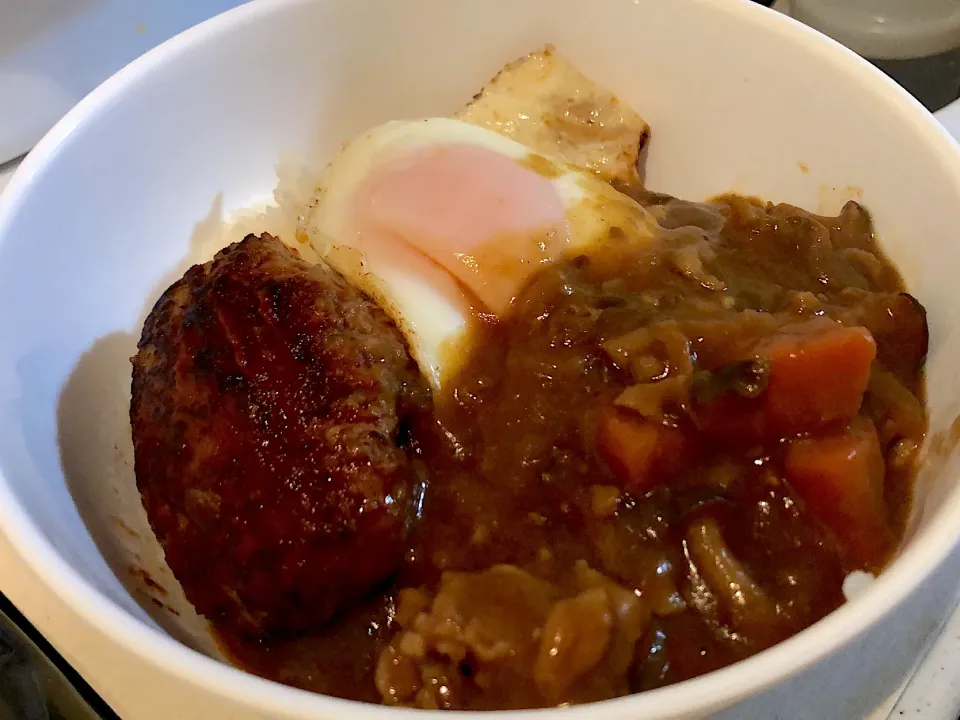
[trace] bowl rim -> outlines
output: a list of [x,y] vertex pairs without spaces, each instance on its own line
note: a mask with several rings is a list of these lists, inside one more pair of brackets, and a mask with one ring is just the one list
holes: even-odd
[[[948,507],[888,567],[866,591],[801,632],[756,655],[716,671],[671,686],[592,704],[562,709],[567,720],[590,720],[601,707],[605,717],[677,717],[727,706],[798,673],[830,655],[881,620],[921,584],[941,564],[960,539],[960,484],[949,492]],[[279,684],[204,655],[135,616],[95,588],[60,555],[20,503],[0,471],[0,530],[45,586],[89,624],[117,645],[173,678],[259,712],[281,713],[287,717],[349,717],[359,720],[395,720],[425,712],[338,699]],[[68,112],[27,155],[0,197],[0,244],[28,194],[57,156],[62,145],[84,124],[95,122],[100,112],[140,79],[191,48],[272,13],[283,12],[302,4],[337,0],[252,0],[199,24],[160,44],[113,75]],[[960,198],[960,146],[923,106],[886,75],[843,46],[792,19],[747,0],[719,3],[714,0],[688,0],[692,8],[707,7],[713,12],[726,13],[829,59],[838,71],[848,73],[888,102],[921,139],[939,151]],[[557,711],[547,707],[539,710],[459,713],[459,717],[490,720],[500,717],[523,720]],[[618,0],[628,5],[636,0]]]

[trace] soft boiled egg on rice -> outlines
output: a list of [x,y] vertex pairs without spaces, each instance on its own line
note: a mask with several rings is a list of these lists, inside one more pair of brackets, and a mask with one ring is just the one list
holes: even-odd
[[412,353],[434,390],[455,374],[465,354],[464,346],[472,318],[499,316],[506,312],[524,283],[538,268],[571,253],[581,254],[610,237],[612,231],[631,242],[648,242],[656,233],[656,221],[633,200],[593,174],[478,125],[450,118],[431,118],[426,120],[389,122],[371,130],[349,143],[330,163],[303,229],[316,251],[351,282],[378,301],[406,336]]

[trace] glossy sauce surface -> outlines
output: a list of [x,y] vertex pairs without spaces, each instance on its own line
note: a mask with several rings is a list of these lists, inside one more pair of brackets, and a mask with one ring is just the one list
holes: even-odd
[[[335,620],[325,633],[301,640],[250,644],[224,634],[224,643],[241,666],[278,681],[341,697],[422,707],[502,709],[591,701],[679,682],[747,657],[803,629],[843,603],[842,580],[851,570],[880,570],[899,541],[910,503],[914,455],[927,426],[922,403],[922,371],[927,341],[925,314],[876,245],[869,216],[853,203],[834,219],[730,196],[699,206],[638,191],[634,195],[657,216],[663,230],[659,243],[633,244],[613,227],[608,241],[588,255],[568,258],[539,270],[500,322],[477,324],[473,350],[460,375],[406,431],[407,450],[423,489],[403,567],[383,590]],[[577,662],[550,663],[566,653]]]

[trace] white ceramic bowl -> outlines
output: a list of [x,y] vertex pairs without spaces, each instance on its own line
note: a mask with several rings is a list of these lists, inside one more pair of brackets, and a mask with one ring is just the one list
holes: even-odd
[[[552,41],[584,71],[637,108],[654,128],[646,174],[650,187],[696,200],[731,189],[832,212],[852,193],[872,209],[885,246],[930,314],[931,336],[928,376],[934,446],[922,475],[909,536],[896,560],[867,591],[813,627],[753,659],[681,685],[562,713],[565,719],[678,717],[716,710],[809,666],[874,624],[931,572],[960,536],[960,488],[949,428],[960,411],[960,297],[957,293],[960,215],[960,154],[955,144],[920,106],[878,72],[832,41],[745,0],[488,0],[463,3],[446,0],[264,0],[229,12],[170,41],[113,77],[61,121],[26,159],[0,202],[0,522],[16,549],[49,586],[105,634],[168,673],[276,718],[397,718],[403,712],[316,696],[255,678],[187,647],[179,639],[216,656],[203,623],[185,605],[149,532],[134,487],[127,416],[130,356],[149,305],[188,264],[240,232],[223,219],[228,211],[270,198],[279,161],[314,172],[344,139],[388,119],[452,113],[505,62]],[[142,582],[139,567],[171,592],[161,596]],[[153,599],[182,613],[177,617],[149,600]]]

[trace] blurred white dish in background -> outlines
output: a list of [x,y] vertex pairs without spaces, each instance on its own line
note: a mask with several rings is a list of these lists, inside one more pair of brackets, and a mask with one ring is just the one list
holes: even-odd
[[945,52],[960,46],[960,5],[954,0],[838,0],[782,0],[778,8],[804,23],[830,36],[865,57],[876,59],[905,59],[925,57]]

